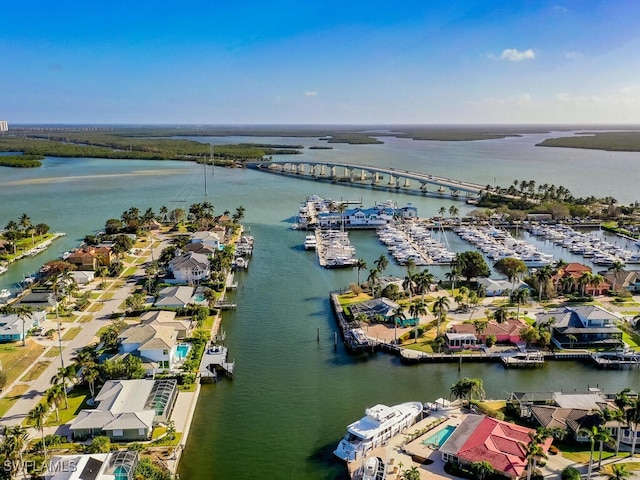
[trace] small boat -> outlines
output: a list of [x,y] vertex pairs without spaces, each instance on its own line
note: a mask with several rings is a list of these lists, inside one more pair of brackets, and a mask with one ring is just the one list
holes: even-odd
[[8,271],[7,267],[6,267],[2,265],[0,265],[0,275],[1,275],[7,272]]
[[4,289],[0,290],[0,299],[6,299],[10,297],[11,297],[11,293],[9,289]]
[[386,473],[385,464],[381,457],[370,457],[366,462],[363,469],[362,480],[384,480],[386,477]]
[[317,241],[315,235],[307,235],[305,238],[304,244],[304,248],[307,250],[315,250],[317,246]]

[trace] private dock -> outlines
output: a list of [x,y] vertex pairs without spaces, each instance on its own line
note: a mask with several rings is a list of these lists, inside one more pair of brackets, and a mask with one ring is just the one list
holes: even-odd
[[545,362],[544,354],[541,352],[528,352],[524,353],[520,353],[515,355],[504,355],[500,356],[501,361],[506,368],[533,367],[543,366]]
[[227,359],[228,349],[221,345],[208,346],[203,355],[199,370],[200,377],[203,379],[208,379],[213,381],[217,381],[217,372],[221,371],[225,373],[227,377],[232,378],[235,366],[235,362],[228,362]]
[[601,369],[620,369],[628,367],[630,368],[635,367],[640,367],[640,354],[636,352],[627,353],[623,352],[617,353],[592,353],[591,358],[594,364]]

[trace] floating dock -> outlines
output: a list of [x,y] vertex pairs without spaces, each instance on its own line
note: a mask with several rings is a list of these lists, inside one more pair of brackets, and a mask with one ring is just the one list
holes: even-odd
[[228,362],[227,359],[228,349],[221,345],[212,345],[206,349],[203,355],[199,370],[200,378],[215,381],[217,381],[217,372],[220,371],[224,372],[227,377],[232,378],[235,366],[235,362]]

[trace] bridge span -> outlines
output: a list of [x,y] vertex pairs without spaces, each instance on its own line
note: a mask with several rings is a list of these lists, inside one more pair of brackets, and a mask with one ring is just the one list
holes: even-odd
[[249,167],[268,172],[316,180],[324,180],[356,186],[370,186],[376,188],[396,189],[400,191],[444,196],[457,197],[461,199],[477,199],[486,190],[486,186],[429,174],[399,169],[337,162],[313,161],[278,160],[274,161],[252,162],[245,164]]

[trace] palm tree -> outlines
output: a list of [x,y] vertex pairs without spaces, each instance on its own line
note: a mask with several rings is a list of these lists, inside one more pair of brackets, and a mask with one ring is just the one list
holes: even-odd
[[459,270],[456,266],[452,266],[451,271],[446,273],[445,274],[445,278],[449,281],[451,282],[451,295],[453,296],[455,289],[455,285],[456,281],[460,278],[460,274]]
[[381,254],[378,258],[374,263],[375,267],[379,270],[380,273],[383,273],[386,268],[388,267],[388,260],[385,254]]
[[22,322],[22,343],[24,347],[26,344],[26,333],[25,331],[26,321],[32,319],[32,308],[26,305],[22,305],[14,308],[12,307],[14,312],[17,316]]
[[355,264],[355,265],[357,272],[357,280],[359,286],[360,284],[360,271],[367,268],[367,264],[365,260],[363,259],[358,259]]
[[599,431],[599,427],[595,426],[590,427],[592,428],[586,428],[578,430],[580,434],[589,438],[590,444],[590,456],[588,466],[587,476],[587,480],[591,479],[593,464],[593,457],[595,444]]
[[494,473],[494,469],[490,462],[484,461],[478,462],[473,462],[469,465],[469,469],[476,479],[483,480],[487,477]]
[[410,257],[405,260],[405,266],[407,271],[407,275],[411,275],[416,266],[416,264],[415,260],[411,257]]
[[612,473],[606,473],[610,480],[623,480],[627,478],[631,477],[632,473],[625,468],[627,467],[623,464],[612,464]]
[[628,406],[625,411],[625,415],[627,423],[631,429],[633,438],[632,443],[630,455],[632,458],[635,457],[635,450],[637,437],[638,427],[640,423],[640,399],[636,399],[631,400],[630,398]]
[[47,404],[54,407],[56,415],[56,421],[59,422],[60,420],[59,413],[59,409],[60,405],[65,398],[66,394],[64,385],[60,383],[53,385],[45,391],[45,400]]
[[421,293],[422,299],[424,302],[425,292],[429,290],[431,284],[433,284],[434,276],[426,269],[421,272],[415,275],[414,276],[414,281],[417,291]]
[[619,423],[623,423],[628,426],[626,415],[626,409],[630,404],[631,400],[629,399],[628,394],[631,390],[630,388],[626,388],[621,391],[617,393],[614,399],[614,404],[616,405],[615,416],[617,418],[611,418],[619,422],[617,429],[616,444],[616,456],[618,455],[622,432],[622,428]]
[[369,284],[372,296],[374,296],[375,298],[376,285],[378,281],[378,277],[380,272],[378,269],[371,269],[369,272],[369,277],[368,275],[367,281]]
[[69,366],[59,368],[57,373],[53,376],[51,380],[51,384],[54,385],[60,384],[65,388],[63,389],[64,395],[65,405],[65,409],[68,409],[68,400],[66,390],[67,381],[73,383],[77,377],[75,367],[74,365],[67,365]]
[[534,275],[537,280],[538,284],[538,302],[541,302],[543,290],[546,292],[547,287],[549,282],[553,275],[551,266],[547,265],[541,268],[536,271]]
[[439,296],[434,303],[432,307],[433,313],[437,315],[437,325],[436,338],[440,336],[440,326],[442,319],[446,314],[448,310],[449,306],[449,298],[445,296]]
[[29,435],[26,429],[20,425],[16,425],[12,427],[7,427],[5,430],[5,438],[10,439],[13,449],[11,453],[14,458],[16,454],[19,461],[19,465],[16,465],[15,471],[22,468],[23,478],[27,478],[24,469],[23,457],[22,453],[29,440]]
[[422,315],[426,315],[428,312],[426,304],[422,300],[418,300],[410,304],[409,313],[411,317],[416,319],[416,325],[414,338],[415,342],[413,343],[417,343],[418,332],[419,328],[419,317]]
[[459,210],[455,205],[451,205],[449,209],[449,213],[450,217],[455,218],[459,214]]
[[598,470],[600,470],[602,465],[603,444],[611,442],[613,439],[610,433],[607,429],[602,428],[598,428],[598,432],[596,436],[595,440],[599,442]]
[[414,278],[413,274],[409,271],[408,271],[406,276],[403,281],[402,286],[404,290],[409,292],[409,299],[411,302],[414,287],[415,285]]
[[513,295],[514,299],[517,304],[517,312],[516,317],[518,320],[519,316],[520,305],[526,303],[529,297],[529,290],[526,288],[522,288],[516,291],[515,291]]
[[526,458],[528,463],[527,472],[527,480],[530,480],[533,472],[537,467],[538,460],[542,458],[546,458],[544,451],[540,444],[535,441],[531,441],[527,447],[527,451]]
[[41,435],[43,454],[46,459],[47,454],[44,433],[44,426],[46,417],[48,413],[48,407],[43,403],[38,403],[33,409],[28,412],[27,416],[27,420],[33,423],[34,427],[41,432]]
[[397,341],[397,325],[399,321],[402,322],[406,317],[405,312],[403,306],[400,305],[394,309],[391,314],[389,318],[393,322],[394,326],[394,343],[398,342]]
[[460,399],[466,398],[469,404],[474,396],[481,399],[485,394],[482,380],[478,378],[471,378],[463,377],[451,387],[451,394]]
[[613,272],[613,282],[612,289],[615,293],[616,289],[616,285],[618,274],[624,271],[624,264],[618,260],[617,260],[613,262],[613,264],[607,269],[611,272]]
[[581,290],[581,294],[584,298],[586,291],[586,287],[591,283],[593,276],[592,272],[586,271],[582,273],[578,279],[578,286],[579,286]]
[[233,216],[232,219],[235,223],[239,223],[244,217],[245,211],[246,211],[244,207],[240,206],[236,208],[236,211]]
[[572,334],[568,334],[566,337],[569,342],[570,346],[570,348],[573,348],[574,343],[578,340],[576,336]]

